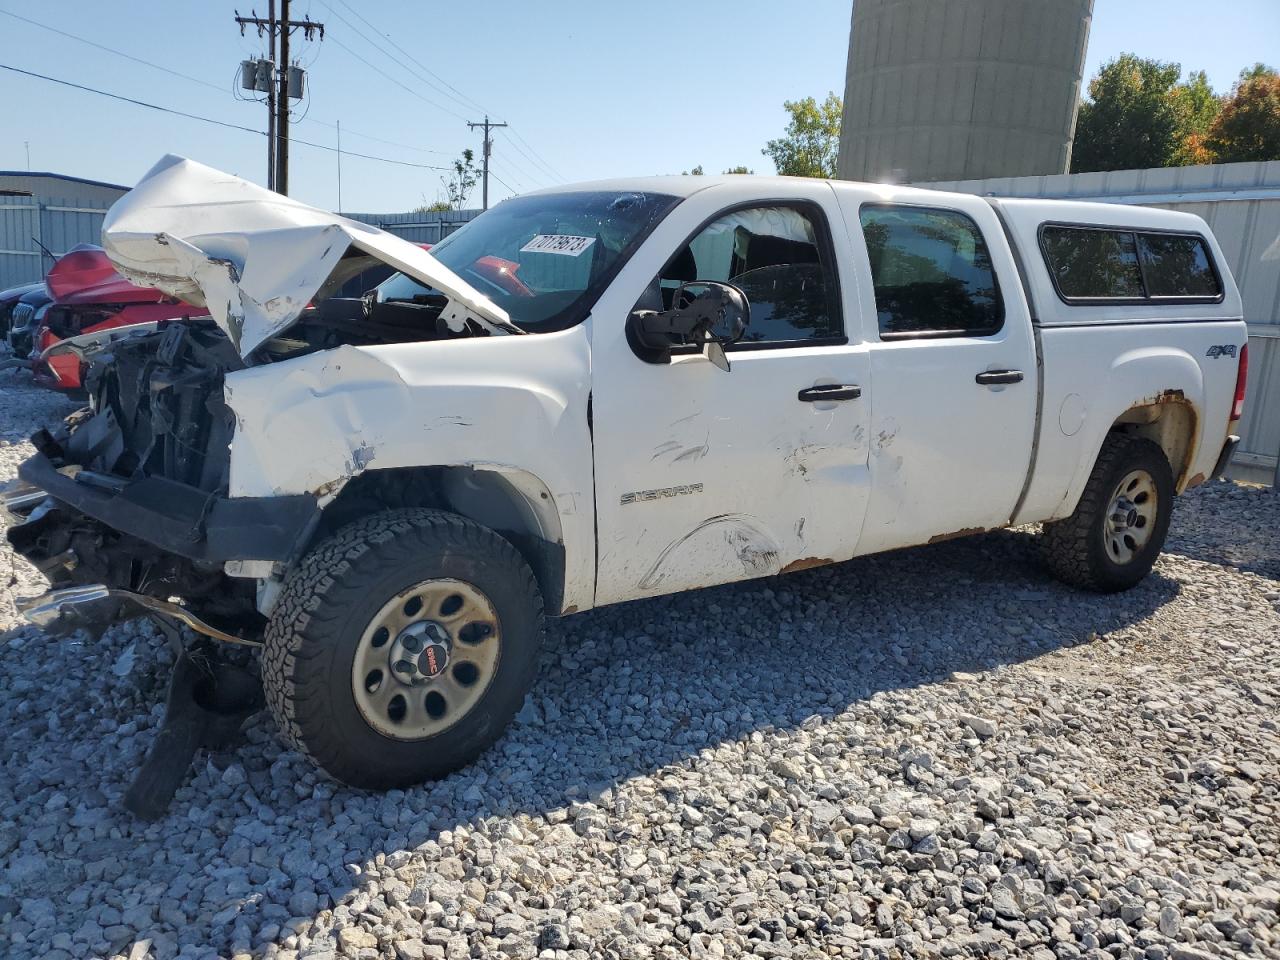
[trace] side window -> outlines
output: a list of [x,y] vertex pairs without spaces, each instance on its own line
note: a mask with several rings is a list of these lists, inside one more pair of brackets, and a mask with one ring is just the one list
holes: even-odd
[[739,287],[746,294],[751,310],[750,323],[740,343],[787,343],[844,338],[836,284],[827,253],[825,227],[818,212],[806,206],[772,205],[737,210],[722,216],[701,230],[669,263],[660,276],[664,308],[669,308],[674,291],[681,283],[699,280],[726,282]]
[[1191,235],[1140,233],[1138,237],[1138,247],[1149,296],[1153,298],[1179,297],[1215,299],[1222,295],[1222,287],[1203,238]]
[[1003,325],[1003,306],[987,245],[975,221],[958,211],[895,205],[864,205],[859,213],[870,261],[881,339],[918,336],[984,336],[998,332]]
[[1222,296],[1222,285],[1202,236],[1080,226],[1045,225],[1041,232],[1042,251],[1059,296],[1068,303],[1096,303],[1108,301],[1185,300],[1193,301],[1216,300]]
[[1061,227],[1047,227],[1043,229],[1042,242],[1045,258],[1062,297],[1068,300],[1142,299],[1145,295],[1135,239],[1131,232]]

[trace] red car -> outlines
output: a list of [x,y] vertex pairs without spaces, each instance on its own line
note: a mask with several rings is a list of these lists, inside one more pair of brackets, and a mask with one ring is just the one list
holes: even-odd
[[194,307],[154,289],[134,286],[117,272],[101,248],[87,244],[75,247],[58,260],[45,279],[53,300],[35,333],[32,354],[34,379],[44,385],[63,390],[78,390],[81,385],[81,364],[78,357],[70,353],[53,356],[42,362],[39,358],[44,350],[63,339],[81,334],[146,322],[207,315],[207,308]]

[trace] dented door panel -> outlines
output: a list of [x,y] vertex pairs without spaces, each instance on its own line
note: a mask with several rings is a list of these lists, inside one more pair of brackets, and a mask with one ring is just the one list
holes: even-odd
[[[870,468],[872,491],[860,540],[859,553],[910,546],[1008,525],[1028,473],[1036,425],[1037,367],[1030,313],[1011,251],[990,205],[982,198],[939,194],[937,201],[917,191],[841,183],[836,188],[856,253],[851,265],[863,281],[865,337],[870,344]],[[896,339],[881,336],[868,251],[860,221],[864,205],[910,209],[924,207],[961,214],[974,223],[984,239],[1004,307],[1003,326],[986,336],[949,335]],[[1021,377],[1012,383],[985,383],[978,377],[991,371],[1016,372]]]
[[[597,604],[669,593],[847,559],[854,554],[868,491],[868,407],[859,400],[803,402],[797,394],[818,384],[869,384],[869,356],[855,335],[851,343],[730,351],[731,370],[726,373],[699,355],[677,356],[671,364],[646,364],[633,353],[625,338],[625,320],[648,283],[706,221],[740,201],[761,199],[749,179],[741,184],[720,184],[691,196],[656,230],[598,304],[592,316],[594,437],[599,541]],[[856,283],[846,278],[843,265],[851,253],[829,186],[796,184],[794,196],[770,197],[818,202],[831,228],[846,328],[859,329]]]

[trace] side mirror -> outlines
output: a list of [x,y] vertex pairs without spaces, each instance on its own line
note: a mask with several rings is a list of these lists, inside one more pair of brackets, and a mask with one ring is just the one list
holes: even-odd
[[750,318],[750,305],[742,290],[730,284],[713,281],[696,281],[681,284],[674,293],[671,309],[662,311],[635,309],[628,319],[627,330],[628,339],[639,356],[649,362],[669,362],[671,347],[684,344],[696,344],[701,346],[707,358],[723,371],[731,368],[724,348],[740,340],[746,331]]

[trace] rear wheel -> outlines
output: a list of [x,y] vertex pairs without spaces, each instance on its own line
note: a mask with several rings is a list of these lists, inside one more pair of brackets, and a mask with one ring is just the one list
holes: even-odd
[[1069,518],[1045,524],[1043,535],[1044,554],[1049,567],[1059,579],[1076,586],[1108,593],[1130,588],[1149,573],[1164,544],[1170,521],[1175,485],[1168,459],[1157,444],[1142,438],[1113,434],[1107,438],[1075,511]]
[[476,758],[496,739],[520,707],[534,676],[542,632],[542,602],[531,571],[511,544],[491,530],[457,516],[436,510],[410,509],[385,512],[344,527],[308,555],[288,579],[266,630],[262,672],[268,703],[287,740],[334,777],[355,786],[376,789],[404,786],[443,776]]

